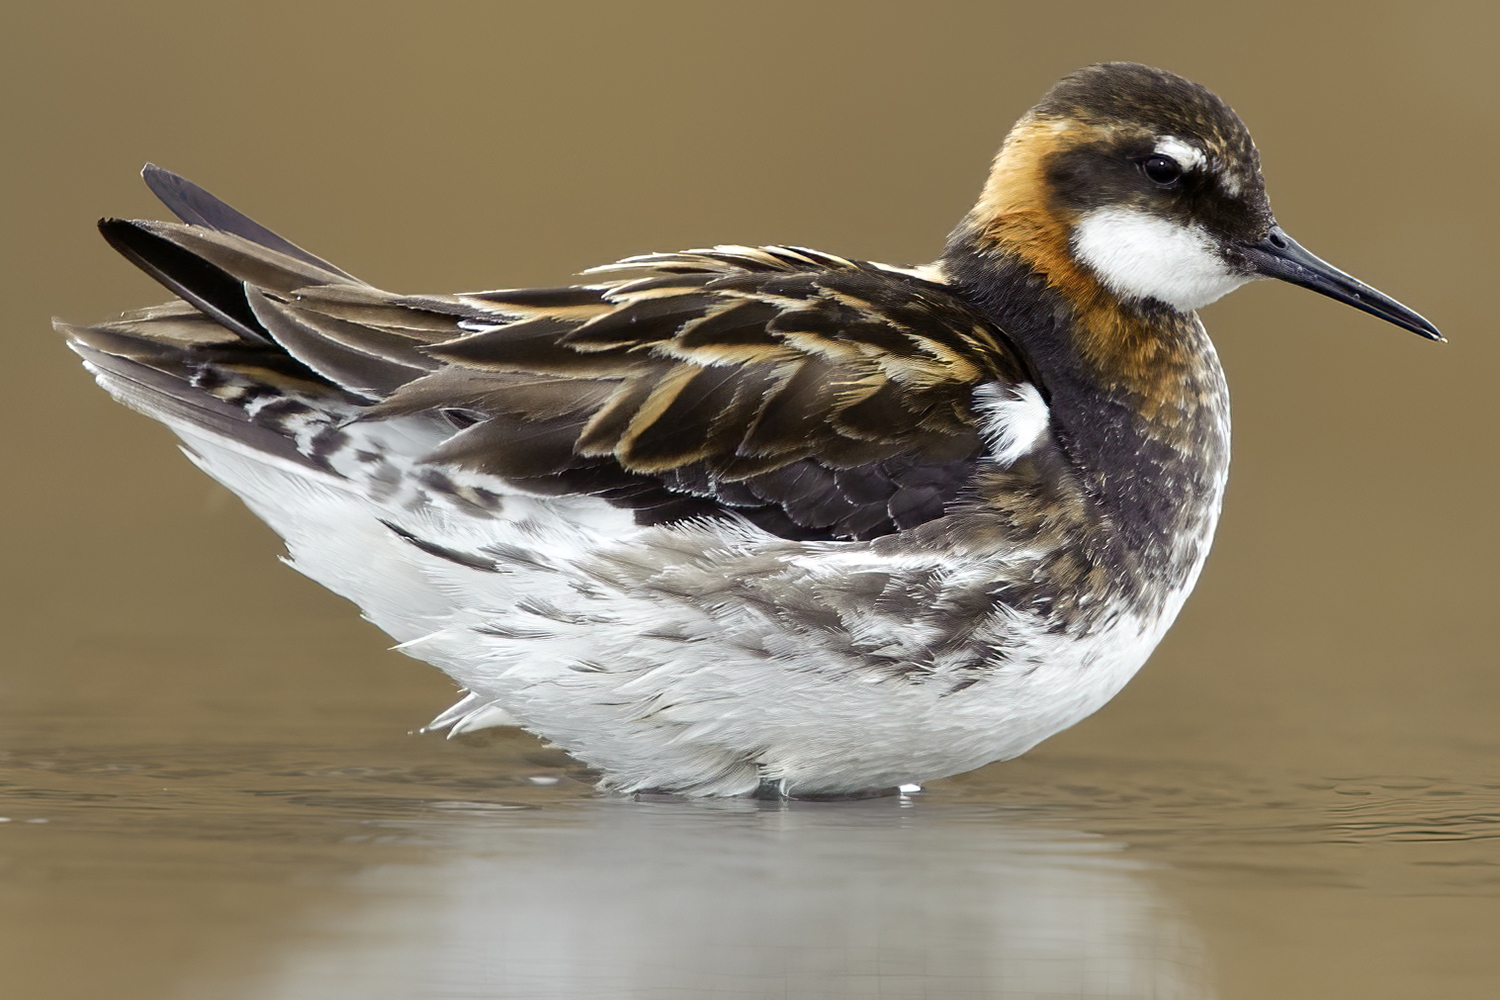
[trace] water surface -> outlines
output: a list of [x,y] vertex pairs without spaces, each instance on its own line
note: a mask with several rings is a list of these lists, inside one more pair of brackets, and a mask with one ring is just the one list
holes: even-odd
[[847,803],[777,803],[598,796],[586,770],[521,733],[497,732],[449,741],[347,717],[295,738],[250,738],[242,711],[204,708],[177,741],[146,740],[128,723],[69,732],[63,719],[6,714],[0,771],[0,959],[30,995],[226,997],[1247,997],[1246,983],[1285,989],[1283,996],[1400,996],[1404,984],[1443,982],[1446,996],[1484,996],[1500,964],[1491,946],[1500,903],[1500,782],[1410,775],[1309,776],[1183,760],[1123,761],[1043,752],[905,795]]

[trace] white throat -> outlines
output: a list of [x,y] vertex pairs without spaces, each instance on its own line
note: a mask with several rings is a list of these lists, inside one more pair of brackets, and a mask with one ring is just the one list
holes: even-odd
[[1090,268],[1110,290],[1127,299],[1154,299],[1185,313],[1213,302],[1248,281],[1247,277],[1231,273],[1215,249],[1211,237],[1200,227],[1180,224],[1140,210],[1111,207],[1086,212],[1072,234],[1074,256]]

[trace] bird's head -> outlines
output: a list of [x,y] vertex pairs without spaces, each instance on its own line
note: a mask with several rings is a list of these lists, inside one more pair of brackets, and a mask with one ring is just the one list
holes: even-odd
[[1094,298],[1101,289],[1122,302],[1153,304],[1184,313],[1200,308],[1250,280],[1269,276],[1310,288],[1429,338],[1442,339],[1436,328],[1415,312],[1312,255],[1280,230],[1267,197],[1256,148],[1243,122],[1228,105],[1204,87],[1167,72],[1132,63],[1106,63],[1082,69],[1063,78],[1011,131],[995,162],[979,201],[954,237],[978,251],[1018,254],[1074,300]]

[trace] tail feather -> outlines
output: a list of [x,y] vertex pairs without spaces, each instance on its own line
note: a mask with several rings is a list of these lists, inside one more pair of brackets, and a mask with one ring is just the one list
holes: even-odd
[[294,440],[271,428],[256,423],[243,407],[219,399],[194,387],[188,382],[155,366],[109,351],[99,350],[89,345],[84,337],[76,337],[69,343],[102,387],[123,404],[163,422],[181,433],[197,434],[232,442],[272,458],[282,459],[309,470],[318,468],[313,461],[299,450]]
[[257,322],[245,299],[243,281],[156,230],[168,228],[162,225],[115,219],[104,219],[99,222],[99,232],[111,246],[168,289],[213,319],[250,341],[269,342],[270,338]]
[[239,236],[259,245],[305,262],[353,283],[359,283],[357,279],[326,261],[306,251],[244,215],[208,192],[175,173],[149,163],[142,169],[142,177],[149,188],[183,223]]
[[174,175],[148,167],[146,179],[183,223],[106,220],[99,227],[110,244],[181,298],[92,326],[54,323],[102,387],[122,403],[170,426],[194,462],[233,491],[286,539],[295,567],[359,604],[371,619],[401,640],[427,633],[455,609],[452,597],[429,581],[420,565],[425,555],[386,522],[440,534],[457,486],[438,497],[412,470],[453,429],[435,415],[362,423],[355,419],[390,391],[438,366],[421,348],[459,335],[461,316],[432,313],[368,286],[275,235]]
[[[104,219],[98,226],[108,243],[178,296],[180,302],[127,314],[112,322],[85,327],[56,323],[106,387],[135,408],[178,423],[200,419],[211,433],[242,437],[259,447],[271,444],[264,434],[247,429],[260,423],[253,414],[291,386],[300,405],[311,404],[342,420],[439,366],[423,349],[459,335],[463,317],[377,290],[266,229],[181,177],[149,164],[143,173],[147,183],[183,223]],[[230,419],[224,401],[246,414],[238,421]]]

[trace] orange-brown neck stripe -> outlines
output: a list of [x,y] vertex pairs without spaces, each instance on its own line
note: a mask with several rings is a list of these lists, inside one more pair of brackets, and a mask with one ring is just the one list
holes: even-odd
[[1043,277],[1070,309],[1076,350],[1102,385],[1129,393],[1143,419],[1174,424],[1203,401],[1198,387],[1203,366],[1203,339],[1192,319],[1166,310],[1146,311],[1124,303],[1074,257],[1070,241],[1077,214],[1054,203],[1047,175],[1049,157],[1080,145],[1110,141],[1107,129],[1081,122],[1028,116],[1014,127],[997,156],[982,193],[964,223],[980,253],[1018,259]]

